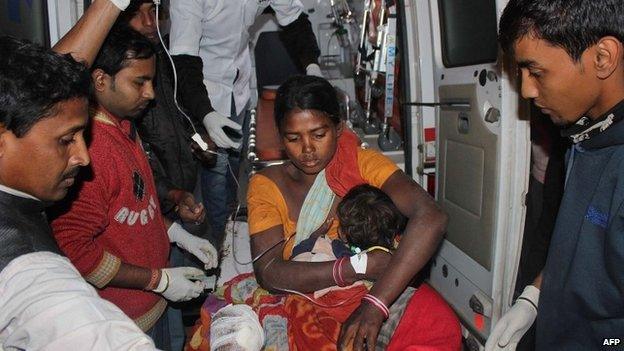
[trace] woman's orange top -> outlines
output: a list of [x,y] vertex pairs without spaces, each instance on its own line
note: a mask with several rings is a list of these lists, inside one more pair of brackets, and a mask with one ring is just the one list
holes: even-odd
[[[269,178],[261,174],[256,174],[250,180],[247,198],[249,232],[250,236],[282,224],[284,231],[284,239],[289,237],[296,231],[296,221],[289,218],[287,205],[278,186]],[[369,149],[358,149],[358,166],[361,176],[367,184],[380,188],[391,175],[398,170],[397,165],[378,151]],[[338,221],[334,220],[329,231],[329,238],[337,238]],[[289,241],[284,250],[283,256],[285,260],[291,256],[293,241]]]

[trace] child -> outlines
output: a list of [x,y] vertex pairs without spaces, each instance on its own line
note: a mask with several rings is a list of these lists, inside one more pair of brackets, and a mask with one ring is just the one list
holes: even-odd
[[347,243],[352,250],[358,252],[372,247],[379,246],[389,249],[394,249],[402,232],[405,228],[406,219],[387,195],[379,189],[370,185],[364,184],[355,187],[348,192],[338,206],[337,213],[339,221],[339,235],[342,240]]
[[353,255],[372,248],[383,248],[391,251],[396,248],[400,235],[406,226],[406,219],[400,212],[389,197],[381,190],[370,185],[364,184],[353,188],[347,193],[338,206],[337,213],[339,224],[338,234],[341,240],[332,240],[324,236],[317,237],[313,235],[294,247],[292,256],[294,260],[301,261],[317,262],[330,261],[343,257]]

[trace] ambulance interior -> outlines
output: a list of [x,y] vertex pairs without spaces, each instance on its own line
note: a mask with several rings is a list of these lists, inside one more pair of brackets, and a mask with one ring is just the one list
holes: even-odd
[[[449,216],[448,230],[443,243],[431,266],[430,284],[442,294],[462,320],[465,349],[478,350],[488,336],[490,328],[511,304],[520,256],[525,212],[524,199],[527,187],[530,152],[528,110],[519,98],[513,68],[506,71],[497,46],[497,16],[505,5],[503,1],[486,0],[474,1],[432,0],[426,1],[339,1],[303,0],[317,37],[321,55],[319,60],[324,74],[342,93],[345,119],[367,147],[378,149],[393,160],[433,196]],[[273,43],[267,45],[267,38],[275,35],[279,28],[271,16],[257,23],[257,32],[252,34],[257,75],[258,100],[250,144],[252,162],[259,168],[281,161],[275,127],[270,114],[272,91],[285,78],[266,72],[266,67],[273,71],[297,70],[287,57],[284,70],[276,69],[274,57],[267,65],[268,49],[288,55],[283,48]]]
[[[449,216],[448,230],[439,251],[432,261],[429,282],[448,301],[462,321],[465,350],[480,350],[485,342],[492,326],[511,305],[520,257],[530,156],[529,108],[520,100],[514,70],[504,62],[496,41],[498,17],[505,5],[506,0],[302,0],[317,38],[323,75],[340,91],[344,118],[366,146],[381,150],[430,193]],[[256,74],[251,89],[255,93],[250,130],[248,159],[255,170],[282,162],[284,158],[271,112],[275,88],[289,76],[300,72],[279,39],[279,27],[273,17],[267,14],[258,19],[250,36]],[[50,46],[72,26],[89,2],[81,0],[50,0],[42,2],[16,2],[0,0],[1,7],[20,6],[23,20],[20,25],[13,24],[11,11],[0,14],[0,27]],[[237,257],[227,257],[223,265],[232,264],[234,272],[251,268],[238,263],[249,261],[248,238],[235,233],[230,238]]]

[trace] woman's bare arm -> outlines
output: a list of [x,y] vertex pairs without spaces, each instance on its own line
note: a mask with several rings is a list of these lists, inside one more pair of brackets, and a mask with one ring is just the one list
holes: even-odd
[[397,171],[383,184],[382,189],[393,201],[397,207],[408,219],[407,225],[398,247],[389,264],[391,271],[381,277],[370,292],[389,305],[401,294],[412,279],[424,266],[435,252],[446,230],[447,216],[437,206],[432,198],[414,181],[401,171]]
[[[410,281],[422,268],[434,253],[446,229],[447,217],[436,205],[432,198],[410,178],[401,171],[397,171],[382,185],[382,190],[388,194],[400,211],[408,217],[408,223],[398,248],[390,261],[387,272],[375,284],[369,293],[378,298],[388,306],[402,293]],[[384,318],[379,309],[370,303],[362,303],[343,324],[338,343],[339,350],[374,350],[378,334]],[[369,259],[369,265],[378,265]]]
[[119,14],[121,10],[108,0],[95,0],[87,9],[83,15],[67,34],[56,43],[52,49],[61,54],[70,53],[76,61],[82,62],[89,67],[92,65],[103,42]]
[[[283,234],[283,227],[279,225],[251,236],[251,250],[253,258],[263,255],[254,264],[254,270],[259,284],[264,288],[270,291],[282,291],[286,289],[306,293],[337,285],[332,275],[335,261],[325,262],[301,262],[284,260],[282,254],[286,244]],[[369,265],[366,274],[356,274],[348,260],[342,263],[341,268],[342,277],[345,282],[350,284],[363,279],[375,280],[383,274],[391,256],[383,252],[374,252],[369,254],[369,261],[375,261],[374,265]]]
[[[278,292],[283,289],[295,290],[304,293],[311,292],[336,285],[333,278],[332,271],[334,261],[328,262],[300,262],[284,260],[282,255],[285,245],[282,226],[280,225],[256,234],[251,237],[251,247],[252,257],[255,258],[264,253],[254,264],[256,278],[261,286],[270,291]],[[356,280],[355,271],[345,263],[342,270],[346,281],[351,282]]]

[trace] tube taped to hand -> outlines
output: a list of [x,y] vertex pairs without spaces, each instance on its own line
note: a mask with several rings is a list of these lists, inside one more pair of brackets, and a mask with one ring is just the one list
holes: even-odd
[[350,258],[350,262],[354,270],[357,274],[364,274],[366,273],[367,265],[367,254],[368,253],[364,252],[351,256]]

